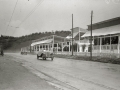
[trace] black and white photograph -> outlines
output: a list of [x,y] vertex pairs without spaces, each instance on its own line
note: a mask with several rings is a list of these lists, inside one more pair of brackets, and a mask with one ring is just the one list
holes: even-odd
[[120,90],[120,0],[0,0],[0,90]]

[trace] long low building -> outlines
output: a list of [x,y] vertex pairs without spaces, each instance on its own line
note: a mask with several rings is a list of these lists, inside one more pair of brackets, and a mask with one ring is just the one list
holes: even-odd
[[[71,34],[66,37],[63,37],[55,35],[49,36],[39,39],[33,41],[31,45],[31,50],[35,52],[42,50],[45,50],[57,52],[62,52],[66,51],[67,52],[71,52],[72,50],[72,36]],[[74,33],[73,31],[73,51],[76,52],[82,52],[82,46],[85,42],[86,41],[82,42],[84,40],[81,40],[81,36],[85,33],[87,32],[87,30],[77,27],[73,29]],[[87,41],[86,43],[88,43]],[[80,43],[81,42],[83,43]]]
[[71,42],[70,39],[65,38],[67,37],[63,37],[55,35],[50,35],[52,36],[49,36],[39,39],[33,41],[31,45],[31,50],[35,52],[37,52],[41,50],[45,50],[57,52],[59,51],[63,52],[63,50],[65,46],[69,46],[70,44],[69,43]]
[[[102,53],[118,53],[119,55],[120,51],[120,17],[116,17],[118,18],[112,18],[114,19],[107,20],[93,24],[92,26],[93,30],[92,28],[93,44],[94,42],[93,47],[93,49],[92,47],[93,52]],[[87,32],[81,37],[88,39],[86,40],[90,40],[90,33],[91,25],[88,25],[88,32]]]

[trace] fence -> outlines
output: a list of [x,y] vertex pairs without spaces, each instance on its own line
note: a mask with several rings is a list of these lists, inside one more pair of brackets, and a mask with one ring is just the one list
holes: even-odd
[[[118,44],[114,44],[110,45],[101,45],[101,50],[117,50],[118,48]],[[94,45],[93,48],[93,50],[100,50],[100,45]]]
[[[119,58],[120,56],[120,54],[112,52],[110,53],[103,53],[95,52],[97,53],[92,53],[92,56],[102,57],[113,58]],[[90,52],[73,52],[74,55],[81,56],[90,56]],[[64,52],[56,52],[55,54],[69,55],[72,55],[72,52],[66,52],[68,51]]]

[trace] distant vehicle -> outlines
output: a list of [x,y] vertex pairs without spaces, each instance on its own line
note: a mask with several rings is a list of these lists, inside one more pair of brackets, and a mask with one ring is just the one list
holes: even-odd
[[27,55],[30,51],[30,46],[25,46],[27,47],[22,47],[21,50],[21,55]]
[[27,51],[25,49],[21,49],[21,55],[27,55]]
[[46,58],[51,58],[52,62],[54,57],[53,52],[49,51],[41,50],[43,51],[38,51],[37,55],[37,59],[39,59],[40,56],[43,60],[46,60]]
[[27,51],[21,51],[22,56],[23,55],[27,55]]

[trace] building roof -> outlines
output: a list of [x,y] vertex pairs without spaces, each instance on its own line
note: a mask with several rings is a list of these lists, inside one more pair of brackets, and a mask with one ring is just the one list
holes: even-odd
[[[84,34],[83,33],[87,32],[87,30],[79,27],[75,27],[74,29],[73,27],[73,39],[74,37],[75,39],[76,35],[77,37],[80,32],[80,36]],[[72,34],[71,34],[66,37],[67,38],[69,39],[72,38]],[[71,30],[72,30],[72,29],[71,28]]]
[[[92,30],[96,30],[96,29],[108,27],[120,24],[120,17],[115,17],[117,18],[111,18],[113,19],[106,20],[96,23],[92,24]],[[91,30],[91,25],[88,25],[88,30]]]
[[51,35],[53,36],[42,37],[44,38],[38,39],[33,41],[31,45],[32,46],[40,44],[48,44],[53,42],[54,40],[54,43],[65,42],[65,41],[69,41],[71,39],[67,39],[67,38],[55,35]]
[[30,45],[32,46],[40,44],[45,44],[53,42],[53,39],[49,39],[45,40],[36,42],[34,42]]
[[[92,32],[92,36],[100,36],[114,34],[119,34],[120,32],[120,25],[114,25],[116,26],[107,27],[94,30]],[[91,34],[90,35],[91,32],[89,31],[85,33],[82,37],[89,37]]]

